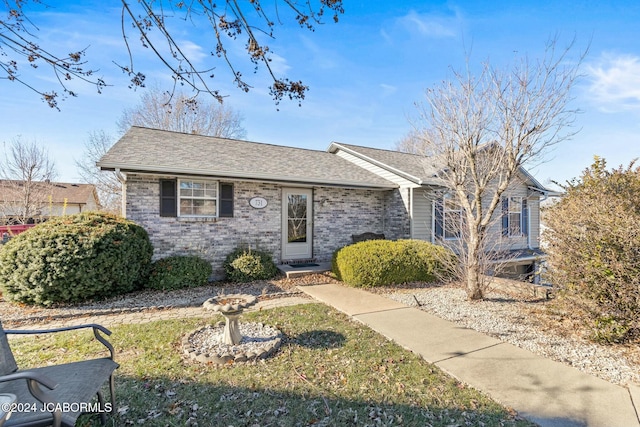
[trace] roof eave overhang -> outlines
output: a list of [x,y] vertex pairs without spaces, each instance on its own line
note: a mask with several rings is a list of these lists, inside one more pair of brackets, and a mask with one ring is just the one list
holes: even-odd
[[305,177],[285,176],[270,174],[253,173],[250,175],[244,172],[206,170],[175,168],[159,168],[141,165],[128,165],[100,162],[98,164],[101,170],[110,171],[118,171],[122,173],[137,173],[144,174],[207,177],[208,178],[241,180],[280,183],[295,185],[307,185],[364,189],[381,190],[389,190],[398,188],[399,186],[391,182],[387,184],[379,183],[371,183],[359,181],[350,181],[326,179],[316,179]]
[[529,189],[539,192],[546,195],[554,194],[555,192],[546,188],[529,172],[522,166],[519,166],[519,172],[522,173],[531,185],[528,186]]

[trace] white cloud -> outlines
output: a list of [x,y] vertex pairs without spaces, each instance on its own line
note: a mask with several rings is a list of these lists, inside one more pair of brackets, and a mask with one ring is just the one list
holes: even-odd
[[386,96],[391,95],[397,92],[397,86],[381,83],[380,85],[381,93]]
[[640,57],[632,55],[618,55],[604,54],[599,60],[587,66],[587,73],[589,81],[588,95],[597,103],[600,110],[607,112],[635,111],[640,112]]
[[202,46],[199,45],[188,40],[183,40],[178,43],[183,54],[194,64],[200,64],[203,60],[209,56],[209,54],[203,50]]
[[288,70],[292,67],[288,65],[287,60],[283,57],[275,53],[271,52],[269,54],[270,61],[269,66],[276,76],[282,76],[286,75]]
[[424,37],[435,38],[448,38],[455,37],[458,32],[459,24],[459,18],[457,15],[453,16],[439,16],[427,14],[420,14],[413,10],[402,17],[398,18],[397,23],[406,30]]

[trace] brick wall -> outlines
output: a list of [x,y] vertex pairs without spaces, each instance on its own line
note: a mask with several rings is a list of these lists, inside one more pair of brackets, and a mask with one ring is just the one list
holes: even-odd
[[321,187],[314,189],[314,255],[320,261],[330,261],[333,253],[337,249],[348,244],[352,243],[351,235],[367,232],[382,233],[384,229],[384,200],[386,192]]
[[410,188],[401,188],[384,193],[384,207],[385,237],[392,240],[403,239],[407,239],[411,238],[411,223],[409,215],[410,195]]
[[[281,250],[281,199],[282,189],[281,185],[240,181],[234,183],[234,217],[203,221],[192,219],[159,217],[159,180],[173,177],[127,174],[125,216],[140,224],[147,230],[154,248],[154,259],[177,254],[196,254],[212,262],[215,278],[223,278],[222,264],[225,256],[239,246],[246,245],[271,252],[275,262],[280,262]],[[346,189],[329,187],[315,187],[314,192],[313,214],[314,258],[318,261],[329,261],[335,249],[351,243],[351,235],[366,232],[384,232],[391,238],[399,233],[391,230],[399,223],[403,229],[409,217],[402,219],[403,205],[393,207],[400,196],[395,197],[388,192]],[[249,206],[249,200],[254,197],[264,197],[268,203],[265,209],[255,209]],[[393,213],[384,214],[388,209]]]

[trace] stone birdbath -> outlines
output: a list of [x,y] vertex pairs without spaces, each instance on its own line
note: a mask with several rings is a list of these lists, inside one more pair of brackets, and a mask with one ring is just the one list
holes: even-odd
[[216,326],[208,325],[198,329],[184,336],[182,342],[183,353],[189,358],[198,362],[209,364],[226,365],[245,362],[252,362],[259,359],[264,359],[274,354],[282,341],[282,333],[277,329],[270,326],[255,322],[237,322],[243,310],[256,304],[258,300],[255,296],[244,294],[231,294],[229,295],[222,295],[206,300],[203,305],[204,309],[221,313],[225,319],[225,323],[220,322]]
[[239,326],[238,319],[245,309],[255,305],[258,301],[257,297],[246,294],[233,294],[229,295],[221,295],[209,299],[204,302],[203,307],[208,310],[221,313],[226,320],[222,342],[228,345],[236,345],[240,344],[242,337]]

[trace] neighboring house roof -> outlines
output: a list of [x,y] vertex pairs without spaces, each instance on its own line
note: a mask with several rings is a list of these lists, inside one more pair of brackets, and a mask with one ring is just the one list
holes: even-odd
[[348,161],[325,151],[304,149],[214,137],[180,133],[134,126],[105,154],[97,164],[102,170],[119,170],[123,172],[140,172],[164,174],[209,176],[223,178],[253,179],[270,181],[384,189],[396,188],[397,185]]
[[[92,201],[97,204],[97,198],[95,186],[91,184],[61,183],[59,182],[35,182],[41,188],[37,189],[43,193],[48,193],[51,197],[51,202],[55,204],[64,204],[65,202],[69,204],[87,204]],[[0,180],[0,189],[4,193],[1,200],[5,202],[15,202],[19,200],[11,200],[11,196],[14,192],[18,197],[20,194],[19,188],[23,185],[23,181],[9,180]]]
[[52,202],[55,203],[65,203],[64,202],[76,204],[86,204],[95,197],[97,199],[95,186],[91,184],[63,183],[56,183],[52,183]]

